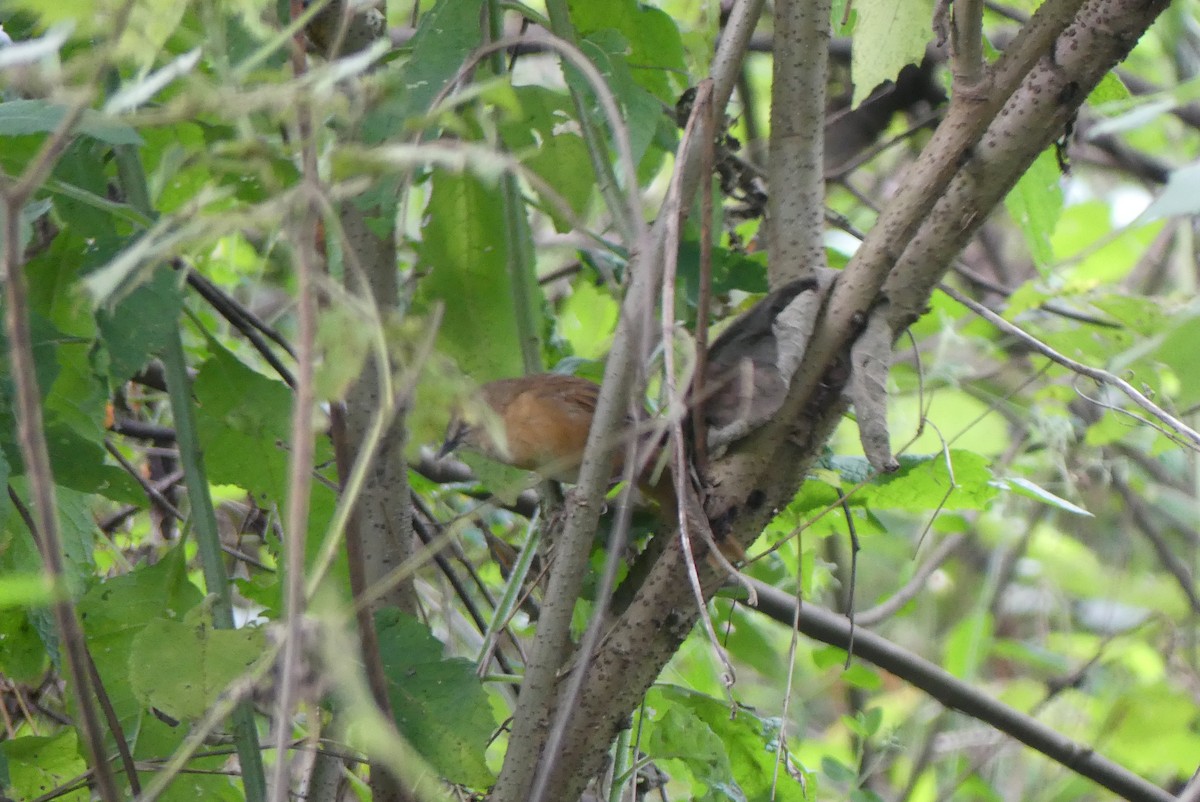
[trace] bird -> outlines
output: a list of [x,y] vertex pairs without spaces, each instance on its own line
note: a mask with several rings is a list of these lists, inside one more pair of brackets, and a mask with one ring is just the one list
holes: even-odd
[[[446,456],[461,446],[494,460],[562,482],[576,483],[600,393],[600,385],[581,377],[557,373],[541,373],[483,383],[478,393],[453,415],[438,458]],[[768,294],[735,321],[715,341],[709,351],[709,371],[705,385],[709,395],[704,411],[709,426],[726,426],[736,415],[760,418],[778,408],[788,387],[776,368],[775,320],[800,293],[816,288],[815,281],[793,281]],[[659,461],[652,456],[662,448],[661,434],[636,425],[640,423],[628,416],[613,454],[613,474],[618,474],[623,461],[624,441],[635,436],[646,438],[652,455],[638,479],[641,489],[657,500],[665,500],[670,479],[662,480],[663,470],[652,478],[650,469]]]
[[[466,447],[496,461],[537,473],[545,478],[568,483],[576,483],[599,396],[600,386],[589,380],[568,374],[541,373],[496,380],[483,384],[477,395],[453,415],[438,457],[443,457],[460,447]],[[614,453],[614,471],[619,467],[622,455]]]

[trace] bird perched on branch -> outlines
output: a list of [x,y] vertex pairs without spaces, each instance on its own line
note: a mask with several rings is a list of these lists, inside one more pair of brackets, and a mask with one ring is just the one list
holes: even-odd
[[[571,375],[545,373],[488,382],[480,388],[478,399],[482,404],[472,403],[456,414],[450,424],[439,456],[444,456],[460,446],[465,446],[491,459],[526,470],[533,471],[546,478],[569,483],[576,482],[599,396],[600,386],[592,381]],[[620,465],[621,455],[614,456],[614,470]]]
[[[500,462],[537,473],[546,478],[572,483],[576,482],[599,396],[600,386],[584,378],[546,373],[489,382],[482,386],[477,398],[456,415],[449,426],[440,457],[462,445]],[[790,372],[781,373],[779,362],[785,341],[780,329],[780,317],[798,296],[817,287],[814,281],[797,281],[768,294],[727,328],[710,349],[708,379],[705,384],[705,418],[716,429],[726,430],[735,419],[748,418],[757,426],[777,408],[786,394]],[[639,477],[639,488],[664,506],[674,509],[674,496],[669,475],[650,478],[655,459],[650,459]],[[639,431],[633,420],[627,419],[620,443],[614,444],[613,473],[619,473],[628,437],[660,438],[653,431]],[[662,448],[656,441],[653,452]]]

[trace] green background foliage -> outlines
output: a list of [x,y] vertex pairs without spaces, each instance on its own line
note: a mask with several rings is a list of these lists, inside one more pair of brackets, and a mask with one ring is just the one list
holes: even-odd
[[[326,271],[317,283],[320,360],[304,562],[319,625],[352,630],[348,568],[335,525],[339,500],[329,415],[364,364],[386,363],[402,391],[411,441],[387,458],[409,460],[413,495],[449,557],[412,568],[419,616],[386,607],[374,618],[394,726],[421,765],[465,795],[485,793],[500,773],[516,696],[505,666],[483,659],[484,630],[506,590],[519,596],[493,645],[512,667],[536,625],[542,584],[507,585],[530,522],[513,498],[535,480],[480,468],[478,480],[432,475],[421,458],[475,384],[522,373],[519,300],[529,307],[541,365],[598,378],[615,330],[630,257],[594,171],[597,158],[649,216],[664,194],[680,135],[671,112],[682,91],[705,76],[719,24],[716,3],[568,2],[577,43],[617,102],[639,186],[626,187],[609,121],[582,73],[542,51],[520,55],[509,76],[484,58],[466,75],[462,66],[483,40],[480,0],[389,5],[391,25],[417,24],[397,50],[333,62],[313,56],[303,77],[292,74],[274,3],[131,2],[127,31],[113,40],[114,2],[0,0],[0,20],[17,42],[56,41],[44,57],[0,68],[0,166],[10,178],[26,169],[86,86],[92,94],[68,144],[19,214],[21,266],[29,292],[32,344],[63,545],[63,593],[75,603],[94,666],[143,786],[185,745],[189,730],[252,674],[257,730],[267,744],[276,676],[260,669],[285,618],[282,519],[289,492],[294,391],[238,326],[199,295],[186,274],[193,269],[288,340],[298,339],[295,229],[306,201],[297,108],[312,108]],[[899,343],[890,377],[892,437],[902,468],[886,478],[872,474],[848,416],[805,483],[752,547],[748,575],[840,613],[901,602],[865,627],[1167,789],[1188,781],[1200,754],[1195,574],[1200,556],[1195,455],[1113,393],[1061,368],[935,291],[926,313]],[[1195,303],[1196,79],[1187,74],[1196,1],[1179,2],[1089,99],[1070,142],[1071,172],[1048,149],[1023,176],[949,279],[1067,358],[1117,374],[1193,425],[1200,396],[1200,322]],[[633,745],[622,764],[653,762],[670,800],[1097,799],[1097,787],[890,674],[723,597],[709,609],[738,681],[726,691],[709,642],[698,629],[677,653],[630,722]],[[0,480],[0,698],[6,713],[0,748],[0,791],[15,800],[90,798],[77,783],[86,766],[49,605],[54,593],[23,515],[32,493],[17,437],[8,335],[0,353]],[[197,556],[193,504],[179,484],[173,411],[149,370],[178,335],[194,373],[190,396],[235,596],[238,629],[213,629],[212,596]],[[928,2],[858,3],[836,33],[853,38],[842,114],[927,51],[931,7]],[[759,219],[717,196],[712,313],[717,331],[768,288]],[[929,133],[900,114],[878,136],[891,144],[828,189],[828,205],[856,230],[869,230]],[[366,315],[335,209],[347,202],[367,211],[371,231],[394,231],[399,294],[394,317]],[[375,747],[337,720],[365,681],[312,660],[303,714],[291,721],[298,744],[327,735],[365,761]],[[228,754],[215,748],[188,756],[162,799],[246,799]],[[728,130],[750,152],[766,139],[769,55],[749,57]],[[696,317],[700,246],[695,214],[680,244],[676,318],[689,327]],[[984,16],[988,40],[1002,41],[1034,4]],[[829,262],[841,265],[858,244],[831,226]],[[513,280],[517,246],[531,254],[532,288]],[[541,19],[545,10],[512,3],[511,13]],[[106,728],[105,747],[115,760],[118,735]],[[362,791],[363,762],[345,764]],[[334,570],[318,574],[329,543]]]

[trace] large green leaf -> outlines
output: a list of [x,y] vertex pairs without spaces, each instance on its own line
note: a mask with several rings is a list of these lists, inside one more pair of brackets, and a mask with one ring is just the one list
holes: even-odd
[[[568,97],[563,93],[536,86],[515,87],[519,108],[504,117],[500,130],[505,144],[563,200],[579,219],[584,219],[591,200],[596,193],[596,181],[583,139],[574,131],[563,125],[564,119],[574,113]],[[557,229],[561,231],[570,230],[574,225],[547,199],[543,199]]]
[[1006,207],[1024,235],[1026,245],[1036,264],[1044,273],[1053,263],[1053,250],[1050,239],[1063,206],[1062,191],[1060,187],[1061,172],[1053,151],[1047,150],[1042,152],[1027,172],[1021,176],[1016,185],[1005,198]]
[[865,486],[860,492],[862,501],[872,508],[912,511],[924,511],[938,509],[980,509],[1000,491],[991,483],[992,475],[986,459],[976,453],[954,449],[949,452],[949,465],[946,456],[940,454],[921,457],[900,457],[901,469],[895,473],[879,478],[877,484]]
[[151,278],[124,297],[111,310],[103,307],[96,311],[101,340],[108,352],[108,374],[114,385],[122,383],[137,373],[163,346],[169,333],[178,325],[182,299],[180,285],[184,275],[166,265],[161,265],[155,269]]
[[[8,781],[3,788],[6,794],[19,801],[45,798],[86,771],[87,766],[80,754],[75,729],[68,728],[53,736],[24,736],[0,743],[0,753],[7,764]],[[65,802],[87,802],[91,795],[86,786],[61,795],[54,794],[53,799]]]
[[427,306],[438,300],[445,306],[438,342],[439,349],[456,359],[462,368],[479,381],[521,374],[522,367],[511,285],[506,269],[506,234],[500,190],[471,175],[437,171],[432,178],[432,192],[427,211],[428,219],[419,248],[420,267],[429,273],[420,284],[420,297]]
[[488,700],[469,660],[442,657],[443,647],[422,623],[390,607],[379,612],[376,617],[381,657],[388,680],[389,695],[399,730],[420,753],[448,780],[476,787],[488,786],[494,779],[484,760],[484,753],[495,726]]
[[154,707],[175,718],[186,720],[201,718],[228,686],[262,656],[265,638],[261,629],[215,630],[208,623],[175,621],[159,618],[151,621],[134,637],[130,656],[129,675],[135,695],[143,704]]
[[674,686],[661,686],[650,690],[646,705],[652,716],[647,728],[646,752],[656,759],[683,766],[692,779],[692,799],[713,802],[732,800],[749,802],[790,801],[799,802],[805,798],[804,788],[797,778],[800,769],[785,758],[780,761],[777,783],[772,797],[772,779],[775,775],[779,734],[777,722],[764,720],[748,709],[740,709],[732,716],[728,703]]
[[375,144],[402,133],[412,119],[428,111],[434,100],[457,74],[468,55],[480,45],[482,38],[480,15],[483,0],[440,0],[421,17],[417,30],[409,43],[410,55],[398,73],[395,91],[391,93],[389,100],[367,115],[363,127],[363,140],[369,144]]
[[272,380],[251,369],[215,341],[209,340],[211,357],[203,363],[197,373],[193,387],[197,402],[196,423],[198,436],[205,449],[204,458],[209,480],[216,484],[234,484],[251,492],[259,503],[266,505],[284,500],[287,483],[287,453],[282,447],[290,438],[291,391],[283,382]]
[[163,556],[157,564],[142,566],[131,572],[93,586],[79,602],[78,609],[90,653],[131,748],[137,748],[148,713],[134,693],[131,677],[131,660],[134,640],[151,621],[161,618],[181,620],[186,613],[201,603],[204,595],[188,580],[183,547],[176,547]]
[[686,74],[680,31],[675,21],[663,10],[631,0],[610,0],[604,3],[590,2],[586,0],[571,0],[568,4],[572,24],[580,36],[592,41],[597,41],[596,34],[603,32],[616,32],[620,37],[609,42],[621,42],[620,48],[608,52],[622,54],[632,68],[631,77],[661,102],[673,107],[680,90],[676,77]]

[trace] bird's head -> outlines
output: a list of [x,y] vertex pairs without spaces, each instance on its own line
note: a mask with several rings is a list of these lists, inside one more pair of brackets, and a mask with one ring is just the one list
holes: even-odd
[[469,398],[455,407],[445,433],[443,443],[438,453],[438,459],[448,456],[460,447],[477,452],[492,459],[503,461],[508,452],[502,419],[485,394]]

